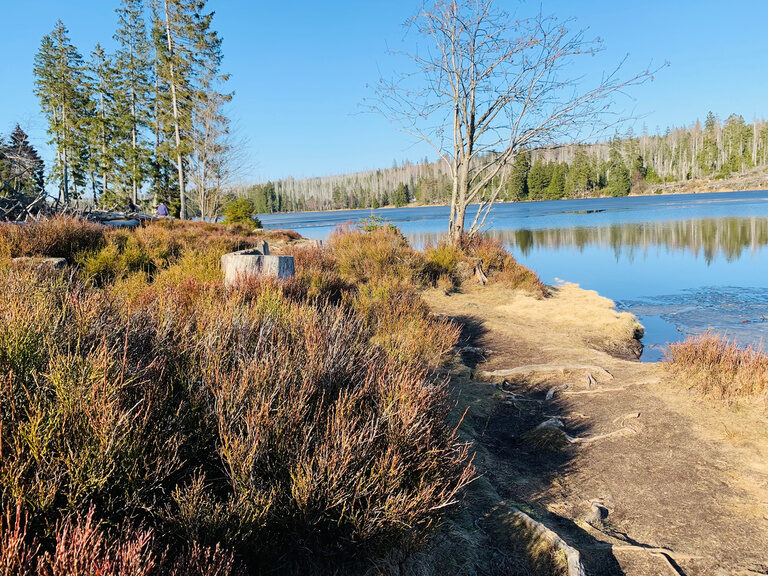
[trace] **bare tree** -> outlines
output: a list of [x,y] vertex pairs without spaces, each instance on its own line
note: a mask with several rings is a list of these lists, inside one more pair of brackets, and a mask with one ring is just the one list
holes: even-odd
[[[449,228],[451,239],[457,243],[464,234],[473,235],[481,228],[504,183],[505,169],[519,151],[594,137],[615,121],[609,121],[612,96],[651,77],[649,70],[625,78],[619,77],[623,62],[589,87],[584,87],[587,79],[571,72],[575,58],[597,54],[602,48],[600,40],[586,40],[584,31],[569,31],[570,22],[540,14],[530,19],[514,20],[491,0],[434,0],[406,23],[428,42],[429,50],[407,55],[415,69],[390,81],[380,79],[372,108],[399,124],[404,131],[429,144],[439,155],[450,171],[453,183]],[[481,203],[469,230],[465,231],[465,217],[469,204]]]
[[248,163],[245,153],[247,143],[233,130],[229,120],[222,110],[223,106],[231,100],[231,95],[212,91],[207,96],[204,102],[195,112],[192,146],[192,152],[189,157],[190,197],[203,220],[214,221],[221,215],[221,210],[236,180],[242,176],[244,168]]

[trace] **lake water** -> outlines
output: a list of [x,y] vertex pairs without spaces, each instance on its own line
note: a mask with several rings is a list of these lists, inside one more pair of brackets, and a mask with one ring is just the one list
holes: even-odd
[[[519,261],[535,270],[545,283],[574,282],[614,300],[618,308],[635,313],[646,328],[644,360],[660,360],[666,343],[710,330],[724,334],[744,345],[760,345],[768,334],[768,191],[509,203],[496,205],[487,222],[487,233],[502,240]],[[265,215],[260,218],[267,228],[290,228],[309,238],[325,239],[335,226],[375,214],[398,226],[416,247],[438,242],[447,233],[448,207],[418,207],[410,208]]]

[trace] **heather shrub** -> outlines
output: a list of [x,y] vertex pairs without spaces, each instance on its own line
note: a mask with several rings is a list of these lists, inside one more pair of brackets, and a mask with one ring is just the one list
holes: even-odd
[[374,228],[367,232],[356,228],[337,228],[329,237],[329,245],[336,259],[339,273],[344,280],[354,284],[359,284],[383,277],[395,277],[418,286],[421,282],[424,268],[424,256],[411,248],[399,230],[386,226]]
[[338,271],[338,263],[332,251],[325,249],[320,246],[303,246],[289,248],[286,254],[294,256],[295,274],[295,283],[300,295],[311,301],[322,301],[327,300],[337,303],[342,299],[343,295],[353,289],[350,284],[342,279]]
[[[453,326],[429,320],[414,292],[389,311],[381,301],[357,310],[352,302],[335,307],[321,298],[313,305],[290,294],[290,283],[254,282],[228,293],[209,273],[214,257],[186,250],[176,263],[158,272],[153,282],[130,294],[71,279],[0,269],[0,287],[7,296],[0,304],[0,501],[5,508],[21,501],[23,514],[28,514],[26,542],[43,541],[50,574],[64,574],[74,562],[95,574],[145,574],[151,565],[172,573],[231,574],[235,556],[247,564],[250,572],[324,567],[382,551],[425,534],[474,475],[468,449],[446,424],[447,386],[427,371],[455,341]],[[115,538],[100,526],[145,526]],[[119,280],[126,283],[147,272],[140,271]],[[51,533],[67,536],[51,545]]]
[[499,240],[480,234],[469,237],[465,236],[460,243],[460,247],[467,257],[482,261],[484,270],[488,273],[492,273],[498,271],[503,270],[508,262],[512,257]]
[[73,263],[77,254],[85,250],[95,250],[102,246],[107,228],[101,225],[83,221],[79,219],[63,216],[27,223],[23,225],[7,223],[0,223],[0,255],[5,254],[9,257],[34,256],[44,256],[65,258],[68,262]]
[[678,343],[670,343],[664,364],[667,373],[674,379],[703,394],[712,396],[729,402],[738,399],[765,399],[768,394],[768,356],[761,350],[756,350],[750,347],[743,348],[723,337],[707,333]]
[[436,246],[430,246],[425,249],[426,267],[427,272],[431,279],[435,281],[441,276],[454,277],[456,273],[456,269],[459,263],[465,258],[460,248],[449,243],[441,243]]

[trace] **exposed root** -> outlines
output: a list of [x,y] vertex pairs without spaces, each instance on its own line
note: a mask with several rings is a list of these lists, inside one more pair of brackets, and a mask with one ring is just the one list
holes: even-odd
[[552,388],[547,392],[545,400],[548,401],[552,399],[555,395],[557,393],[561,391],[567,390],[569,387],[566,383],[562,385],[556,386]]
[[490,371],[477,371],[474,376],[477,380],[496,381],[503,378],[508,378],[516,380],[539,381],[556,378],[586,378],[589,374],[595,383],[613,380],[613,375],[602,367],[593,365],[563,364],[534,364],[505,369]]
[[584,390],[577,390],[565,392],[565,394],[570,395],[588,395],[605,393],[612,392],[619,392],[624,391],[633,384],[628,385],[623,387],[601,388],[592,389]]
[[[678,553],[668,548],[639,544],[634,544],[626,541],[624,536],[620,537],[605,531],[599,527],[603,521],[596,523],[589,522],[587,525],[601,535],[606,536],[612,539],[617,539],[623,543],[619,544],[608,542],[602,542],[596,546],[602,548],[609,548],[614,552],[639,552],[659,558],[663,560],[670,576],[685,576],[685,574],[679,566],[678,561],[701,560],[701,556]],[[592,506],[593,515],[598,515],[603,516],[603,511],[599,509],[604,507],[599,503],[593,501]],[[605,514],[607,517],[607,509],[605,509]]]
[[512,511],[516,517],[522,521],[529,529],[546,540],[557,550],[561,552],[565,555],[568,572],[568,576],[586,576],[586,572],[582,564],[579,551],[569,545],[556,533],[540,522],[535,520],[517,508],[512,507]]
[[631,418],[639,418],[640,413],[632,413],[616,419],[621,421],[619,429],[614,431],[602,434],[585,437],[570,437],[563,429],[564,426],[562,420],[558,417],[551,418],[538,425],[534,430],[542,430],[546,429],[555,430],[561,433],[564,439],[570,444],[586,444],[612,437],[619,436],[624,436],[636,433],[636,430],[626,425],[625,420]]

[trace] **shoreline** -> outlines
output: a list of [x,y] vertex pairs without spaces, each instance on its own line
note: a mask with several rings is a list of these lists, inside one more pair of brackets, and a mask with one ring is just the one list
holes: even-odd
[[[496,285],[471,285],[455,294],[430,289],[423,297],[435,314],[464,323],[460,357],[447,371],[456,397],[455,417],[464,438],[473,442],[482,479],[471,486],[467,498],[467,511],[481,522],[482,533],[464,524],[460,515],[450,517],[445,532],[425,551],[429,559],[442,559],[471,541],[474,555],[491,562],[515,549],[525,554],[529,574],[667,574],[671,561],[687,574],[739,573],[762,559],[768,536],[768,494],[761,482],[766,472],[760,464],[768,452],[768,421],[759,408],[739,403],[738,410],[697,394],[670,377],[662,362],[644,363],[615,353],[628,348],[637,335],[631,316],[617,312],[613,301],[572,284],[564,284],[550,298],[540,299]],[[583,572],[569,571],[563,564],[563,542]],[[534,523],[523,527],[519,522],[520,510]],[[554,534],[555,538],[542,539],[542,533]],[[746,532],[756,537],[740,538]]]
[[[721,180],[693,180],[686,182],[662,184],[657,185],[662,191],[658,193],[651,192],[639,194],[630,193],[626,196],[618,196],[602,195],[582,197],[571,197],[555,199],[536,199],[497,201],[493,204],[525,204],[529,203],[592,200],[618,198],[633,198],[667,196],[676,196],[719,193],[726,194],[744,192],[753,192],[768,191],[768,172],[764,178],[764,187],[756,187],[738,188],[726,185],[724,189],[708,189],[707,187],[722,182],[731,182],[738,181],[738,179]],[[275,212],[256,215],[259,217],[298,214],[315,214],[360,211],[372,211],[414,208],[443,207],[450,207],[450,202],[424,204],[412,203],[400,207],[392,205],[382,206],[378,208],[337,208],[322,210],[291,212]],[[688,186],[693,189],[687,190],[675,190],[675,188]],[[469,206],[476,206],[480,204],[472,204]]]

